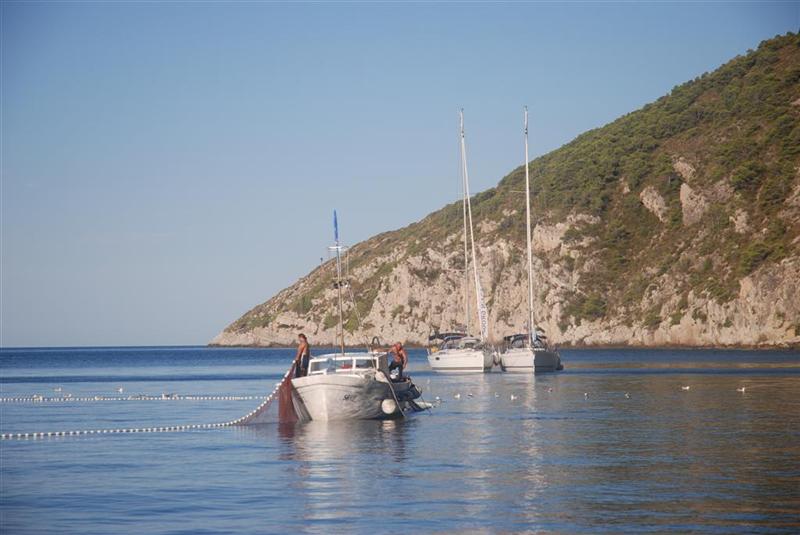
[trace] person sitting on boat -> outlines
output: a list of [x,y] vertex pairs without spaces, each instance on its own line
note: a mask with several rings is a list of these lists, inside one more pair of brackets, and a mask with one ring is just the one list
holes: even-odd
[[403,381],[403,370],[408,366],[408,356],[401,343],[397,342],[392,347],[389,352],[393,355],[393,359],[389,366],[390,375],[393,369],[398,369],[398,380]]
[[310,355],[310,347],[306,335],[301,332],[298,336],[298,349],[294,360],[295,368],[295,377],[303,377],[308,374],[308,370]]

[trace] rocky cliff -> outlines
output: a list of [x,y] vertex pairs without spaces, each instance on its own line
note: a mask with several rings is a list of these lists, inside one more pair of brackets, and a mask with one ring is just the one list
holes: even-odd
[[[789,34],[762,43],[758,50],[736,58],[714,71],[674,88],[670,94],[531,162],[534,220],[535,317],[554,342],[585,345],[800,346],[800,36]],[[373,336],[422,344],[433,329],[447,330],[464,323],[463,259],[460,204],[454,203],[401,230],[380,234],[351,248],[348,259],[351,299],[346,291],[346,342],[355,345]],[[490,328],[493,339],[522,330],[526,315],[525,233],[524,168],[515,169],[496,186],[472,197],[481,279],[490,312]],[[333,343],[336,333],[334,267],[330,261],[232,323],[211,342],[220,345],[289,345],[302,330],[316,345]],[[471,330],[476,331],[476,318],[470,318]]]

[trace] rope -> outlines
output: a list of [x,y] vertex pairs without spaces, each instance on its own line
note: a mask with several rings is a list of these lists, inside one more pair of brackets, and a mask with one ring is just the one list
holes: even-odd
[[[56,437],[116,434],[171,432],[212,429],[242,425],[246,425],[268,408],[276,396],[281,385],[289,376],[295,367],[291,366],[282,379],[260,405],[249,413],[239,418],[227,422],[203,424],[193,424],[153,427],[88,430],[81,430],[46,432],[18,433],[6,433],[0,434],[0,440],[27,439],[35,439]],[[199,396],[193,396],[196,400]]]

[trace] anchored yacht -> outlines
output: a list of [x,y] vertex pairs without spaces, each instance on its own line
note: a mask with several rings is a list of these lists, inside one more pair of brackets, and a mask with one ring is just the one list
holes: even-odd
[[[494,351],[487,345],[488,331],[488,312],[485,305],[478,269],[472,217],[464,130],[463,109],[460,113],[460,144],[462,192],[464,263],[464,307],[466,322],[464,332],[442,334],[434,334],[428,340],[434,344],[428,351],[428,361],[431,368],[438,372],[474,372],[481,373],[490,371],[494,363]],[[477,318],[480,336],[471,336],[467,332],[471,317],[469,303],[470,299],[470,260],[472,267],[472,276],[474,280]]]
[[528,112],[525,106],[524,115],[525,171],[526,187],[526,226],[527,248],[528,292],[528,315],[527,326],[528,332],[523,334],[515,334],[504,337],[504,345],[500,354],[500,366],[503,371],[535,373],[559,371],[563,368],[559,354],[556,348],[549,344],[544,333],[535,328],[533,306],[533,276],[532,253],[530,192],[529,160],[528,155]]
[[430,348],[428,358],[430,366],[437,371],[442,372],[480,373],[489,372],[494,364],[494,352],[479,339],[463,333],[432,334],[428,341],[439,344]]

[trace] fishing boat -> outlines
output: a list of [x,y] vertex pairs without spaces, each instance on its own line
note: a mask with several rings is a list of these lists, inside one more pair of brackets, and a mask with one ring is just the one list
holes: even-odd
[[534,321],[533,300],[533,278],[530,191],[530,182],[528,148],[528,110],[525,106],[524,115],[525,173],[526,187],[526,226],[527,248],[528,292],[528,307],[527,332],[522,334],[514,334],[504,337],[504,344],[500,354],[500,366],[503,371],[514,372],[538,373],[560,371],[563,367],[559,354],[556,348],[549,343],[543,331],[536,329]]
[[385,352],[375,351],[368,345],[364,352],[345,352],[342,289],[350,286],[342,277],[342,253],[345,249],[339,242],[337,217],[334,210],[334,224],[335,244],[329,248],[335,254],[336,262],[336,285],[338,300],[338,327],[337,336],[340,348],[339,352],[321,355],[310,359],[307,376],[291,378],[292,392],[292,402],[299,421],[403,418],[407,410],[422,410],[423,404],[417,400],[422,394],[407,375],[401,379],[392,379],[388,367],[388,357]]
[[[488,314],[485,304],[478,269],[471,206],[464,128],[463,109],[459,113],[460,125],[460,166],[462,185],[462,195],[464,262],[464,308],[466,321],[463,332],[452,332],[444,334],[435,333],[429,337],[428,362],[433,370],[439,372],[482,373],[490,371],[494,364],[495,353],[487,343],[488,333]],[[470,260],[474,279],[477,318],[480,335],[474,336],[467,333],[471,318],[470,309]]]
[[408,376],[401,381],[392,380],[388,372],[388,360],[385,353],[365,351],[329,354],[310,359],[308,376],[291,379],[294,390],[293,404],[300,420],[356,420],[402,418],[408,410],[418,411],[425,407],[417,401],[421,393]]

